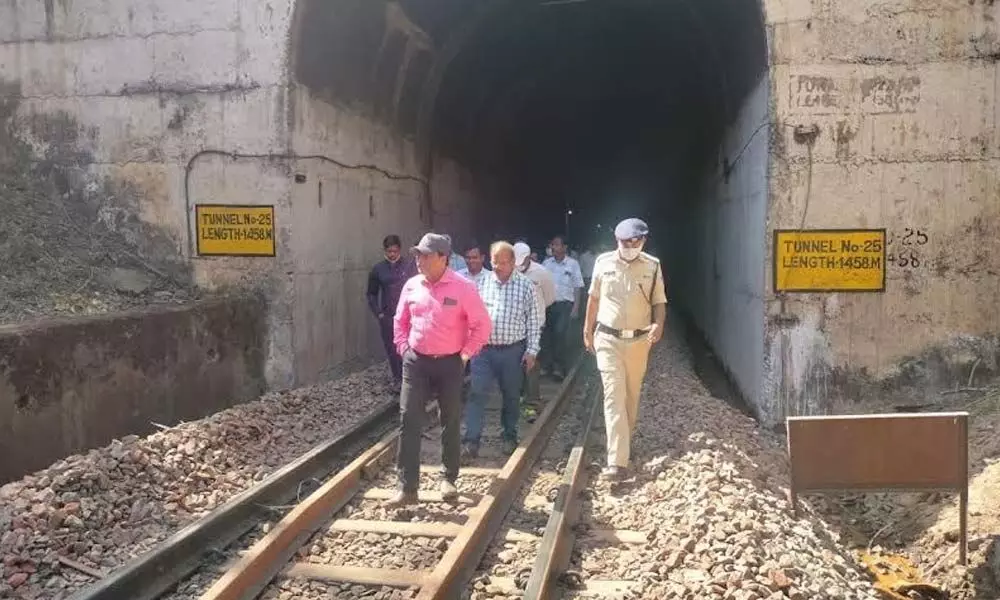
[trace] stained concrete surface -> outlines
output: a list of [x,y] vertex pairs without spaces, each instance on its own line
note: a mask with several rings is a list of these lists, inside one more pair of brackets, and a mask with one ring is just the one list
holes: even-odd
[[[844,0],[828,3],[789,0],[767,4],[771,32],[773,113],[781,121],[771,144],[769,228],[888,228],[888,284],[884,294],[810,294],[768,298],[764,397],[772,399],[769,411],[774,419],[786,414],[866,409],[857,400],[884,401],[896,396],[936,397],[941,389],[962,383],[978,360],[981,375],[996,371],[997,312],[988,308],[996,305],[998,290],[996,248],[998,215],[995,64],[991,58],[997,50],[996,8],[992,2],[863,2]],[[815,127],[818,133],[812,142],[795,142],[794,127]],[[766,281],[771,275],[769,247]]]
[[761,318],[767,293],[763,265],[765,253],[765,220],[768,200],[767,177],[770,124],[768,120],[768,80],[763,76],[740,108],[738,116],[726,132],[721,149],[728,161],[705,173],[700,196],[690,200],[673,214],[667,233],[671,299],[686,310],[686,318],[700,330],[750,405],[760,407],[768,406],[761,386],[764,375],[764,323]]
[[62,457],[103,445],[120,436],[152,432],[156,423],[167,425],[199,418],[240,402],[256,398],[265,388],[266,307],[259,299],[235,298],[206,301],[182,308],[145,310],[130,313],[0,327],[0,474],[1,483],[43,467]]

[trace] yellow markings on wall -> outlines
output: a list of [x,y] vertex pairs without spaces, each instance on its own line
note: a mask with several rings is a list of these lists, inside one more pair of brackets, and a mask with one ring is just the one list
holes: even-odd
[[825,229],[821,230],[776,230],[774,236],[774,265],[773,272],[775,292],[879,292],[885,290],[886,268],[886,229],[845,230]]
[[195,207],[197,234],[197,254],[203,256],[260,256],[271,257],[275,256],[275,227],[274,206],[220,205],[202,204]]

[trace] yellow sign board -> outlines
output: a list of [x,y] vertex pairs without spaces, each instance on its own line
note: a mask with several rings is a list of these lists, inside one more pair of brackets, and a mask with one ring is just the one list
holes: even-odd
[[204,204],[195,206],[197,234],[197,254],[204,256],[275,256],[275,227],[273,206],[227,205],[212,205]]
[[776,292],[877,292],[885,290],[886,272],[886,229],[845,230],[834,229],[812,230],[775,230],[774,235],[774,266],[773,270],[774,288]]

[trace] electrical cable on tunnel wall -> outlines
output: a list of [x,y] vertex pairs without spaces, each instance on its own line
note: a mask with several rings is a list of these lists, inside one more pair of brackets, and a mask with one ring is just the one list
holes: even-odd
[[207,156],[221,156],[236,160],[317,160],[329,163],[346,170],[358,170],[375,172],[390,180],[401,181],[411,181],[422,184],[429,195],[429,182],[427,178],[393,172],[373,164],[353,164],[344,162],[329,156],[319,154],[301,155],[293,153],[241,153],[215,149],[203,149],[194,154],[186,164],[184,176],[184,202],[189,256],[196,256],[191,219],[192,208],[191,204],[190,181],[195,164],[200,159]]
[[723,167],[722,179],[728,179],[728,177],[733,171],[758,133],[766,127],[772,124],[771,121],[766,119],[766,120],[759,124],[755,130],[751,134],[741,149],[733,159],[732,163],[726,163]]
[[[756,135],[766,127],[772,125],[779,125],[793,129],[796,126],[786,123],[781,123],[773,122],[768,119],[763,120],[750,135],[740,150],[733,159],[731,163],[727,163],[724,165],[721,179],[725,179],[735,168],[749,147]],[[811,145],[810,148],[810,155],[809,159],[811,165]],[[808,207],[808,201],[805,206]]]

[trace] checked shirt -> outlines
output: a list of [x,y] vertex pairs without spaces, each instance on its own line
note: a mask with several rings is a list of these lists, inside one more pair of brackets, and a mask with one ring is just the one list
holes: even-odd
[[514,272],[506,283],[501,283],[494,272],[490,272],[478,281],[478,290],[492,322],[492,329],[488,342],[492,345],[507,345],[526,340],[526,353],[537,356],[540,346],[541,322],[536,295],[535,284],[521,273]]

